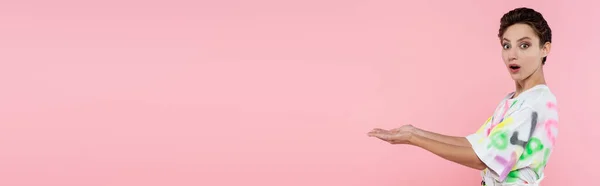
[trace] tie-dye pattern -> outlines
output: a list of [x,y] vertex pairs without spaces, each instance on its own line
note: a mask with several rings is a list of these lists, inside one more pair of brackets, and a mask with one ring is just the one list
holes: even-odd
[[512,98],[514,93],[510,94],[501,101],[494,113],[479,129],[476,133],[466,136],[471,144],[473,149],[478,156],[488,167],[482,174],[484,180],[491,181],[498,183],[516,183],[520,184],[535,183],[544,175],[543,173],[555,144],[558,131],[558,117],[556,99],[547,86],[543,85],[539,85],[521,93],[517,98]]

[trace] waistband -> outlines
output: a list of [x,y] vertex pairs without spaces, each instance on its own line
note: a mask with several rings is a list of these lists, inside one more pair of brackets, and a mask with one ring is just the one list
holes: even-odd
[[481,185],[484,186],[539,186],[541,181],[544,179],[544,175],[540,176],[541,177],[534,182],[526,183],[502,183],[490,177],[487,177],[482,174],[483,178],[482,182],[481,180]]
[[542,180],[544,178],[541,178],[536,181],[537,182],[531,183],[502,183],[495,181],[489,181],[487,182],[483,180],[481,181],[481,185],[484,186],[537,186],[541,185],[539,184]]

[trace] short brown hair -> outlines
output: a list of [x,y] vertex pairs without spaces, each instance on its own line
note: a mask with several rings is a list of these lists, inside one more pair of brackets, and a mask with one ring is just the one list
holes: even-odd
[[[551,42],[552,33],[550,28],[541,13],[538,12],[530,8],[522,7],[514,9],[503,15],[500,21],[500,27],[498,35],[499,38],[503,38],[502,37],[507,28],[515,24],[519,24],[520,23],[529,25],[540,39],[540,46],[542,46],[547,42]],[[546,56],[542,60],[542,64],[545,64],[546,60]]]

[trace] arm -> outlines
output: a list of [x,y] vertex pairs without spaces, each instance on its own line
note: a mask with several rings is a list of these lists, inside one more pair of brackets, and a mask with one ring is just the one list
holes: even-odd
[[423,136],[417,135],[412,135],[409,140],[409,143],[415,146],[422,148],[431,152],[447,160],[469,167],[480,170],[487,168],[487,166],[482,162],[474,151],[471,147],[467,147],[449,144],[434,140]]
[[468,140],[464,137],[449,136],[432,132],[417,128],[416,127],[414,133],[417,135],[434,140],[445,143],[457,146],[466,147],[471,147],[471,145]]

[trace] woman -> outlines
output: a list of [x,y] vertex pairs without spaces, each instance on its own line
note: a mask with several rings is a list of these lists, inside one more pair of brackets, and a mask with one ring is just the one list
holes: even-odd
[[543,69],[551,47],[551,30],[541,14],[530,8],[517,8],[502,16],[498,37],[502,48],[502,57],[507,69],[515,83],[516,90],[504,97],[491,117],[482,125],[478,131],[465,137],[457,137],[440,134],[424,130],[408,125],[393,130],[375,129],[369,132],[369,136],[378,138],[393,144],[410,144],[427,150],[447,160],[480,170],[483,180],[481,185],[538,185],[544,175],[544,170],[554,146],[558,131],[558,116],[556,108],[556,99],[554,95],[546,84]]

